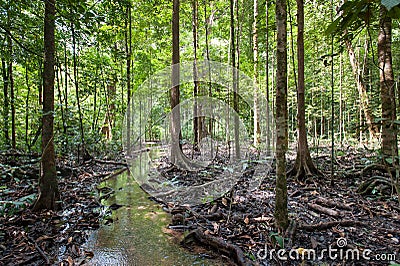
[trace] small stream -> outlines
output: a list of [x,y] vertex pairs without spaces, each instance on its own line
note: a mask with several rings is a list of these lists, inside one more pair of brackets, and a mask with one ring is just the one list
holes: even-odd
[[168,214],[161,209],[161,206],[148,199],[148,195],[139,186],[133,177],[129,175],[128,171],[118,176],[103,182],[100,186],[113,188],[115,192],[110,198],[102,203],[109,205],[116,203],[124,206],[114,211],[112,215],[113,223],[103,226],[90,237],[87,246],[94,252],[94,256],[88,265],[139,265],[137,266],[154,265],[216,265],[221,264],[196,254],[191,254],[173,241],[173,237],[163,232],[168,224],[169,220]]

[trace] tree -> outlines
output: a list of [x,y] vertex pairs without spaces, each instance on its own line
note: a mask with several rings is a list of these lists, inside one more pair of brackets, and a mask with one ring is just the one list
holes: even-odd
[[266,85],[266,99],[267,103],[266,110],[266,137],[267,153],[269,154],[271,143],[270,122],[270,112],[269,85],[269,11],[268,6],[269,2],[270,1],[266,0],[265,6],[266,26],[266,37],[265,35],[266,41],[266,61],[265,65],[266,73],[266,81],[265,79]]
[[[131,3],[130,1],[127,7],[127,18],[125,21],[125,42],[126,64],[126,75],[127,97],[127,113],[126,111],[127,117],[127,133],[128,131],[127,138],[127,147],[132,147],[131,146],[131,141],[129,132],[131,132],[131,109],[129,105],[131,101],[131,71],[132,43],[132,18]],[[128,148],[127,151],[127,155],[130,156],[131,150],[132,149]]]
[[374,122],[375,118],[371,110],[369,101],[367,93],[367,87],[365,83],[364,79],[362,75],[360,65],[357,59],[352,45],[350,40],[346,35],[348,33],[345,33],[345,41],[346,47],[348,52],[349,58],[353,73],[354,78],[356,82],[359,95],[361,103],[361,107],[364,113],[364,114],[370,135],[373,139],[378,137],[379,130],[377,126]]
[[297,43],[298,76],[297,97],[297,157],[293,168],[289,171],[288,175],[293,176],[298,180],[304,180],[306,176],[313,175],[319,175],[321,174],[314,164],[310,155],[308,146],[305,117],[305,91],[304,68],[304,0],[297,0],[297,22],[298,26]]
[[392,20],[387,14],[387,8],[381,4],[380,9],[379,31],[378,38],[378,55],[380,78],[380,93],[381,99],[382,121],[382,142],[381,147],[383,159],[389,158],[398,157],[397,135],[396,122],[395,124],[396,116],[395,86],[392,64],[392,54],[391,49],[392,39]]
[[[231,62],[232,70],[233,92],[233,106],[234,110],[238,115],[239,111],[238,82],[238,71],[236,68],[236,51],[239,50],[238,45],[235,41],[235,26],[234,22],[235,18],[235,6],[238,8],[237,0],[230,0],[230,36],[231,44],[230,48]],[[234,155],[236,159],[240,158],[240,154],[239,131],[239,117],[235,114],[234,121],[234,143],[235,151]],[[239,59],[237,63],[239,64]],[[238,56],[239,58],[239,51]]]
[[278,228],[283,232],[288,226],[287,192],[286,167],[286,153],[288,146],[288,123],[287,100],[287,0],[276,0],[276,15],[277,37],[276,57],[278,62],[276,72],[276,185],[275,208],[275,222]]
[[173,0],[172,30],[172,83],[172,87],[170,91],[170,104],[172,112],[171,119],[171,156],[171,160],[173,164],[179,163],[180,156],[181,152],[180,143],[180,133],[181,129],[180,120],[180,106],[179,108],[180,96],[179,84],[180,76],[180,69],[179,65],[180,61],[179,42],[179,14],[180,0]]
[[56,0],[45,0],[44,35],[44,52],[43,85],[43,107],[42,122],[43,126],[42,131],[42,146],[41,169],[39,180],[39,195],[34,205],[33,210],[49,209],[52,210],[56,209],[56,200],[58,200],[59,196],[57,177],[55,162],[54,140],[53,131],[54,107],[54,82],[55,74],[54,69],[55,61],[54,57],[55,53],[55,8]]
[[[194,82],[193,93],[193,97],[197,97],[199,93],[199,87],[198,76],[197,61],[198,39],[198,4],[197,0],[193,0],[192,5],[192,22],[193,44],[194,58],[193,73]],[[193,123],[194,145],[194,149],[199,151],[198,146],[200,139],[200,129],[202,129],[201,120],[202,120],[198,115],[198,111],[199,107],[195,99],[194,106],[194,111],[193,109],[194,115]]]
[[254,0],[253,9],[253,71],[254,93],[254,145],[257,146],[259,145],[261,141],[260,136],[261,138],[260,117],[259,97],[258,80],[258,25],[257,27],[258,19],[258,0]]

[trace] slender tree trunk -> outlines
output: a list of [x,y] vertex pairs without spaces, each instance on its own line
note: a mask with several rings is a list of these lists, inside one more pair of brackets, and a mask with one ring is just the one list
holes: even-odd
[[395,85],[392,64],[391,38],[392,34],[392,23],[391,19],[387,14],[387,9],[381,4],[380,13],[380,27],[378,37],[378,56],[380,75],[380,87],[382,115],[382,142],[381,147],[384,161],[386,159],[385,163],[387,162],[387,158],[398,158],[397,133],[397,127],[395,122],[396,116]]
[[82,151],[83,155],[82,157],[84,161],[91,159],[91,157],[86,148],[86,144],[85,139],[83,124],[83,117],[81,107],[79,92],[79,80],[78,71],[77,58],[76,43],[75,26],[73,22],[71,24],[71,31],[73,47],[73,67],[74,75],[75,91],[78,110],[81,141],[81,150],[78,152]]
[[9,127],[9,101],[8,94],[9,80],[7,68],[5,59],[3,57],[2,59],[2,66],[3,86],[3,98],[4,96],[3,105],[3,118],[4,122],[3,126],[3,130],[5,141],[6,148],[10,146]]
[[68,125],[69,121],[68,117],[69,117],[68,97],[68,64],[67,49],[67,45],[65,41],[64,50],[64,62],[65,68],[64,72],[65,78],[64,83],[65,81],[64,90],[64,96],[65,110],[66,114],[64,123],[63,128],[64,126],[64,131],[66,147],[66,151],[68,151],[69,147],[68,149]]
[[253,75],[254,97],[253,107],[254,111],[254,146],[258,146],[260,144],[261,140],[260,116],[259,96],[258,79],[258,22],[258,0],[254,0],[253,7],[253,64]]
[[[57,64],[56,77],[57,82],[58,100],[60,105],[61,113],[61,120],[63,127],[64,133],[65,131],[65,117],[63,103],[61,87],[62,82],[60,80],[61,70],[60,63]],[[63,147],[64,152],[65,151],[65,147]]]
[[304,180],[307,176],[316,175],[320,175],[320,173],[314,164],[310,155],[307,138],[307,135],[305,121],[305,92],[304,69],[304,4],[303,0],[297,0],[297,21],[298,25],[297,46],[298,75],[297,100],[297,157],[293,168],[289,171],[288,175],[293,176],[298,180]]
[[77,103],[79,118],[79,122],[81,139],[81,143],[84,147],[85,143],[84,133],[83,124],[83,120],[82,116],[80,100],[79,93],[79,85],[78,68],[77,64],[76,43],[75,26],[72,22],[71,25],[71,31],[73,47],[73,65],[74,79],[76,98]]
[[276,185],[275,208],[275,222],[281,233],[283,233],[288,226],[287,190],[286,169],[286,153],[288,146],[288,127],[287,96],[287,0],[277,0],[276,5],[277,42],[277,49],[276,54],[277,58],[276,85],[276,168]]
[[41,173],[39,179],[39,196],[33,208],[36,211],[45,209],[56,210],[56,202],[59,198],[59,194],[55,162],[54,139],[53,133],[54,93],[54,80],[55,76],[54,69],[55,62],[54,58],[55,50],[55,0],[45,0],[45,7],[44,30],[44,58],[43,81],[44,85],[43,90],[43,109],[42,122],[43,126],[42,131],[42,146]]
[[[14,81],[13,74],[13,61],[12,56],[11,58],[8,65],[8,78],[10,87],[11,113],[11,147],[16,150],[16,125],[15,116],[16,112],[15,105]],[[9,40],[9,52],[11,56],[13,52],[12,42],[11,37]]]
[[271,143],[270,122],[271,124],[270,117],[270,102],[269,93],[270,95],[269,88],[269,11],[268,6],[269,2],[270,1],[266,0],[265,6],[266,22],[266,66],[265,64],[266,71],[266,99],[267,103],[266,110],[266,138],[267,154],[269,154],[271,149]]
[[360,66],[351,43],[350,40],[346,39],[345,42],[347,49],[349,55],[350,63],[352,67],[353,74],[356,81],[361,104],[371,137],[376,138],[378,137],[379,130],[377,126],[374,122],[374,116],[371,111],[368,97],[367,93],[367,89],[362,74],[361,76],[361,71]]
[[[234,111],[238,114],[239,110],[238,105],[238,80],[237,75],[238,75],[236,67],[236,56],[235,51],[236,53],[235,30],[235,5],[237,8],[237,0],[230,0],[230,29],[231,37],[230,35],[231,43],[231,47],[230,45],[231,51],[230,50],[231,58],[232,72],[233,84],[233,103]],[[234,143],[235,151],[234,155],[236,159],[240,158],[240,154],[239,133],[239,119],[237,115],[235,115],[234,122],[235,123],[234,128]]]
[[[211,73],[210,59],[209,44],[209,36],[211,28],[210,29],[209,30],[209,26],[212,27],[213,15],[212,11],[209,18],[207,15],[207,5],[205,2],[204,7],[204,16],[205,22],[204,20],[205,30],[206,51],[206,56],[208,68],[208,74],[209,72],[208,79],[208,95],[211,99],[212,98],[213,91],[212,93]],[[213,134],[213,120],[209,118],[208,131],[209,132],[211,133],[209,134]],[[211,146],[211,154],[213,154],[213,146]],[[212,2],[209,2],[209,3],[212,8]],[[213,145],[212,141],[210,145]]]
[[25,73],[25,80],[27,88],[27,93],[25,101],[25,110],[26,108],[25,117],[25,144],[28,149],[29,149],[30,145],[29,144],[28,132],[29,128],[29,107],[30,89],[29,79],[28,70],[28,63],[26,60]]
[[[197,97],[199,93],[199,86],[198,77],[197,60],[198,38],[198,34],[197,30],[198,26],[198,4],[197,0],[192,0],[192,22],[193,44],[194,55],[193,74],[194,82],[193,93],[193,97]],[[200,122],[201,119],[198,116],[198,109],[199,107],[195,99],[193,110],[194,115],[193,124],[194,146],[194,150],[198,150],[198,146],[200,139],[200,135],[199,130],[202,129]]]
[[176,164],[181,162],[177,161],[182,157],[178,155],[181,154],[180,139],[180,133],[181,129],[180,120],[180,106],[179,108],[180,96],[179,84],[180,82],[180,69],[179,62],[180,64],[179,37],[179,19],[180,0],[173,0],[172,30],[172,78],[172,86],[170,94],[170,104],[172,113],[171,118],[171,159],[172,163]]
[[[131,61],[132,54],[131,56],[132,50],[132,28],[131,7],[131,3],[129,3],[127,9],[127,15],[125,34],[125,39],[126,61],[126,73],[127,95],[127,117],[126,121],[127,131],[127,139],[126,141],[128,149],[127,150],[127,155],[130,156],[131,154],[131,138],[130,140],[131,134],[131,109],[130,105],[131,99],[131,69],[132,59]],[[151,127],[150,130],[151,132]]]

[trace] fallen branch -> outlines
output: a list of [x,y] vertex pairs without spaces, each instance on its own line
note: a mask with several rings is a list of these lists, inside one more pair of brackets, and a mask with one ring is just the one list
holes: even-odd
[[318,211],[318,212],[326,214],[330,216],[336,217],[340,216],[340,213],[338,211],[321,206],[317,204],[309,203],[308,206],[312,209]]
[[125,162],[109,161],[97,159],[93,159],[94,162],[101,164],[108,164],[112,165],[123,166],[128,167],[128,164]]
[[350,205],[342,203],[339,203],[335,201],[328,199],[319,197],[319,198],[316,199],[315,203],[324,205],[326,206],[340,208],[338,209],[352,210],[352,207]]
[[35,240],[28,236],[26,236],[27,240],[33,243],[35,247],[35,248],[39,253],[45,260],[47,265],[51,264],[50,263],[50,261],[46,254],[44,252],[38,245]]
[[322,230],[330,229],[331,228],[337,226],[347,227],[351,226],[360,225],[364,225],[364,223],[359,221],[353,220],[342,220],[338,221],[322,222],[321,222],[317,224],[300,224],[298,227],[298,229],[309,231]]
[[110,174],[101,179],[100,183],[101,182],[102,182],[109,179],[121,174],[129,169],[126,167],[122,167],[124,168],[121,168]]
[[222,238],[218,238],[213,236],[204,234],[200,229],[197,229],[192,231],[182,240],[181,244],[186,244],[193,241],[193,240],[198,242],[203,245],[211,247],[223,253],[234,260],[239,266],[243,266],[252,265],[252,263],[247,260],[244,255],[242,250],[238,246],[231,244],[225,242]]

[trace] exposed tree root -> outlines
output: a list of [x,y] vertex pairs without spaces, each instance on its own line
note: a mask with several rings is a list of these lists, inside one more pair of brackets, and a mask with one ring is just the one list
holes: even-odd
[[292,169],[287,172],[287,175],[294,178],[295,180],[300,181],[304,181],[307,177],[318,176],[324,176],[322,172],[316,168],[312,160],[310,155],[306,156],[301,156],[298,151],[295,163]]
[[234,260],[236,264],[240,266],[244,266],[253,265],[250,261],[246,259],[241,249],[235,245],[227,243],[222,239],[209,235],[204,234],[200,229],[197,229],[192,231],[182,240],[181,244],[186,244],[195,241],[203,245],[211,247],[216,250],[226,255]]
[[383,190],[387,188],[391,189],[393,185],[391,181],[384,177],[380,176],[374,176],[361,183],[356,191],[358,193],[362,195],[366,195],[372,192],[372,191],[380,186],[380,190]]
[[372,164],[368,165],[361,170],[357,172],[350,173],[351,176],[363,177],[365,174],[369,172],[374,170],[379,171],[383,173],[395,174],[395,169],[384,165],[382,164]]
[[311,231],[324,230],[329,229],[333,227],[338,226],[346,227],[358,225],[364,225],[364,223],[359,221],[353,220],[342,220],[338,221],[322,222],[321,222],[317,224],[301,224],[297,227],[302,230]]

